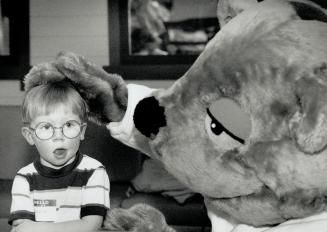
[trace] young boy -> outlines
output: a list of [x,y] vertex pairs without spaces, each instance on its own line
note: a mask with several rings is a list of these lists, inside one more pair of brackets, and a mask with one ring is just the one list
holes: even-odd
[[23,232],[82,231],[92,231],[100,228],[109,205],[109,178],[103,165],[94,159],[78,152],[80,143],[84,138],[86,127],[86,118],[87,106],[77,91],[66,81],[45,84],[34,87],[27,92],[22,107],[22,114],[23,122],[22,133],[27,142],[31,145],[35,145],[40,157],[37,160],[19,170],[13,182],[11,211],[9,222],[12,226],[12,231]]

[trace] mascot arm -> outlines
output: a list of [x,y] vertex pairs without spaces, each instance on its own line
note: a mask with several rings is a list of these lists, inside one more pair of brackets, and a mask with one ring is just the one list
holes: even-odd
[[281,224],[280,225],[267,230],[264,231],[266,232],[301,232],[312,231],[321,232],[326,231],[327,225],[327,212],[324,212],[319,214],[300,219],[289,220]]
[[127,109],[125,114],[123,118],[120,122],[112,122],[107,125],[112,137],[120,141],[126,145],[141,151],[145,154],[151,156],[151,150],[149,144],[149,139],[139,132],[135,127],[133,120],[134,111],[136,106],[139,101],[146,97],[150,96],[155,90],[141,85],[131,84],[127,84],[128,94],[128,100]]
[[64,77],[69,79],[76,89],[81,95],[86,102],[89,108],[88,114],[90,119],[98,124],[103,125],[113,121],[120,121],[123,117],[126,111],[128,95],[126,84],[120,76],[116,74],[112,74],[108,73],[100,67],[89,61],[85,57],[69,52],[60,52],[53,65]]
[[242,224],[236,226],[231,232],[305,232],[309,231],[322,232],[326,230],[327,226],[327,212],[323,212],[323,213],[315,215],[300,219],[289,220],[277,226],[268,228],[269,227],[260,227],[258,228]]

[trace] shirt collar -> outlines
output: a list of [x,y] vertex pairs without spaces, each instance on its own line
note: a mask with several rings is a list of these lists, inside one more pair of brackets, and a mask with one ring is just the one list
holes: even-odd
[[73,162],[59,169],[56,169],[45,166],[42,164],[41,163],[40,158],[34,161],[34,165],[39,174],[46,177],[60,177],[65,176],[72,172],[78,165],[80,162],[82,158],[82,156],[78,151]]

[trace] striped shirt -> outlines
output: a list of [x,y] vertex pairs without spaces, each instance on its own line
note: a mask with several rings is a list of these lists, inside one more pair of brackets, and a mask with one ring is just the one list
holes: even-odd
[[30,219],[35,221],[52,222],[60,222],[73,220],[77,220],[85,216],[92,215],[96,215],[105,216],[107,210],[110,206],[109,196],[110,188],[108,175],[103,165],[98,161],[86,155],[78,154],[74,162],[60,169],[53,169],[42,165],[39,159],[32,163],[20,169],[14,179],[12,190],[12,201],[9,220],[9,224],[12,224],[13,220],[20,219]]

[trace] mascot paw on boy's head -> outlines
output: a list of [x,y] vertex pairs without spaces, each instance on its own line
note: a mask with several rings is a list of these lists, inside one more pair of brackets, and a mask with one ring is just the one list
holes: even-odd
[[[327,182],[327,15],[325,10],[304,0],[293,1],[267,0],[250,6],[222,27],[188,71],[168,89],[156,90],[132,84],[126,85],[119,76],[105,73],[101,68],[72,53],[61,53],[52,64],[59,73],[70,80],[90,106],[90,118],[107,126],[113,136],[128,145],[138,149],[163,163],[167,171],[188,187],[204,196],[206,205],[211,215],[224,218],[233,224],[242,223],[255,226],[275,225],[291,219],[302,218],[326,211]],[[35,75],[31,70],[26,80],[27,87]],[[43,82],[40,74],[39,82]]]

